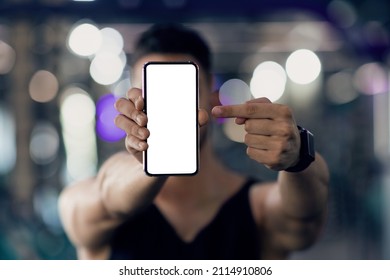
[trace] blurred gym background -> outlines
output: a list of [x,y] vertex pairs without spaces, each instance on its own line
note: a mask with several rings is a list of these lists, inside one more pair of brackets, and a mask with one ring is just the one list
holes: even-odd
[[[390,57],[390,2],[385,0],[239,0],[114,0],[110,1],[34,0],[1,0],[0,5],[0,259],[75,259],[75,252],[64,233],[57,213],[57,199],[61,189],[75,180],[94,175],[103,161],[111,154],[123,148],[123,133],[114,127],[112,120],[116,114],[112,106],[115,99],[125,94],[130,85],[131,69],[129,65],[134,39],[153,22],[178,21],[199,30],[210,44],[214,57],[214,70],[222,104],[230,104],[265,95],[273,101],[290,105],[299,124],[310,129],[315,135],[317,149],[327,160],[331,173],[329,218],[321,238],[314,247],[292,255],[291,259],[390,259],[390,122],[389,79]],[[221,122],[216,126],[215,143],[217,152],[225,163],[234,169],[266,180],[275,178],[275,174],[245,158],[245,148],[241,142],[242,132],[227,122]]]

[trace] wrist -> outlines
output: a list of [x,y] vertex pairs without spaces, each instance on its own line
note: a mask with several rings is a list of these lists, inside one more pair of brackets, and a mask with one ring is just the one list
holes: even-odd
[[315,160],[315,156],[314,137],[312,133],[306,129],[299,126],[297,126],[299,131],[301,143],[300,148],[298,161],[292,166],[286,169],[285,170],[285,171],[290,172],[300,172],[304,170],[309,167],[311,163]]

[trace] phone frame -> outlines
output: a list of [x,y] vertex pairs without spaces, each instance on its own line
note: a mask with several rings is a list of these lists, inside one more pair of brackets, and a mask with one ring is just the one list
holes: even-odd
[[[200,142],[198,117],[199,105],[199,67],[195,62],[191,61],[150,61],[143,64],[142,83],[142,92],[144,100],[144,112],[148,117],[148,106],[147,71],[147,67],[151,65],[192,65],[195,70],[196,89],[195,90],[196,97],[195,98],[195,120],[196,142],[195,140],[196,148],[195,150],[196,156],[195,155],[196,160],[195,169],[193,172],[179,173],[174,172],[164,173],[153,173],[149,172],[148,167],[148,150],[143,152],[143,168],[145,173],[149,176],[192,176],[197,174],[199,170],[199,160],[200,149],[199,144]],[[148,128],[148,124],[146,124],[146,128]]]

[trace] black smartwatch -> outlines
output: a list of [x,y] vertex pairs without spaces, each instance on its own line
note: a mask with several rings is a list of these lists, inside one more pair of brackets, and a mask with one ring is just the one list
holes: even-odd
[[297,164],[293,166],[286,169],[285,170],[285,171],[290,172],[300,172],[306,169],[315,159],[314,137],[312,133],[306,129],[299,126],[297,126],[300,134],[301,145],[300,149],[299,160]]

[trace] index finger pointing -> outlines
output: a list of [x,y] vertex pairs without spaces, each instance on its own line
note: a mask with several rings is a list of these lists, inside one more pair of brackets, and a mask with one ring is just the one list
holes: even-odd
[[237,118],[272,118],[274,115],[272,107],[273,103],[253,103],[248,103],[237,105],[217,106],[212,109],[212,113],[214,117],[233,118],[233,117]]

